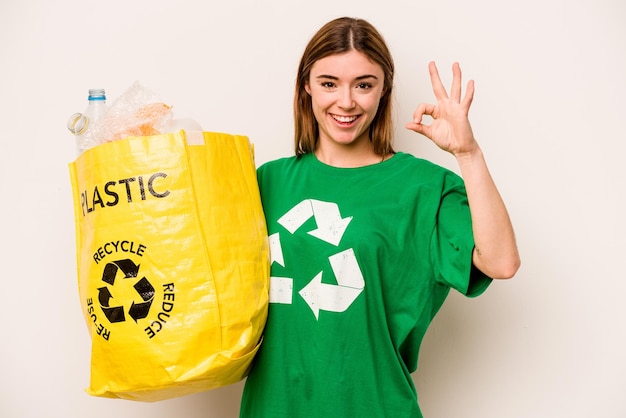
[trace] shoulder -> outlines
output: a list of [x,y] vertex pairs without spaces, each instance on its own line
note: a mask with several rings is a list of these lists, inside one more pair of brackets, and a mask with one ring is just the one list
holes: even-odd
[[451,170],[425,159],[417,157],[411,154],[402,152],[398,152],[395,156],[387,161],[395,163],[393,168],[400,176],[406,176],[410,178],[418,178],[422,180],[437,183],[455,184],[462,185],[463,181],[459,175]]
[[273,169],[287,165],[291,163],[298,158],[294,157],[296,156],[293,156],[289,157],[284,157],[269,161],[264,163],[259,166],[258,170],[263,171],[270,169]]
[[290,156],[292,157],[285,157],[263,163],[257,168],[257,179],[260,185],[279,184],[290,178],[297,177],[302,175],[302,168],[304,157]]
[[286,157],[266,162],[262,164],[258,167],[257,172],[258,176],[269,175],[273,173],[281,173],[287,170],[291,167],[298,163],[299,158],[294,156],[290,157]]

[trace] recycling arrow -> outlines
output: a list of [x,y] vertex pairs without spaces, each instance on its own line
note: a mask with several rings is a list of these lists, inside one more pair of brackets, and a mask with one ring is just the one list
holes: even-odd
[[[319,319],[319,311],[323,310],[335,312],[343,312],[348,309],[364,289],[365,282],[353,249],[351,248],[329,257],[329,261],[335,276],[337,284],[330,284],[322,283],[323,271],[317,274],[299,293],[311,309],[316,318]],[[339,245],[348,225],[353,217],[342,218],[337,203],[306,199],[299,203],[278,219],[278,223],[293,234],[308,221],[311,217],[315,218],[317,229],[308,232],[308,234],[335,246]],[[292,304],[293,284],[293,279],[288,277],[277,277],[271,276],[270,281],[269,303]],[[285,263],[279,232],[269,236],[271,263],[275,262],[284,267]]]
[[122,306],[109,307],[109,302],[113,297],[107,287],[98,288],[98,298],[102,309],[104,313],[107,318],[111,323],[122,322],[125,320],[125,316],[124,311]]
[[[143,301],[138,303],[133,302],[128,311],[130,317],[136,322],[140,319],[147,317],[155,294],[155,289],[144,276],[133,286]],[[129,259],[124,259],[107,263],[104,268],[102,277],[102,281],[114,287],[118,270],[124,274],[124,279],[130,279],[138,277],[139,266]],[[98,298],[102,311],[111,323],[121,322],[125,321],[125,314],[123,306],[110,306],[110,301],[114,298],[107,286],[98,288]]]
[[284,258],[282,248],[280,241],[280,237],[279,233],[275,233],[269,236],[269,240],[271,264],[276,262],[285,268]]
[[353,217],[342,218],[337,204],[332,202],[326,202],[313,199],[306,199],[295,206],[277,221],[292,234],[306,222],[309,218],[314,217],[318,228],[307,233],[319,239],[334,245],[338,246],[345,231]]
[[319,311],[322,310],[336,312],[344,312],[356,299],[366,286],[353,249],[349,249],[328,257],[338,285],[334,285],[322,283],[322,276],[323,272],[318,273],[299,293],[309,306],[318,320],[319,318]]
[[144,276],[141,280],[134,285],[135,290],[138,292],[144,301],[145,302],[139,303],[133,302],[129,310],[129,314],[137,323],[137,320],[147,317],[150,309],[155,292],[154,288]]
[[139,266],[135,264],[132,260],[128,259],[124,259],[122,260],[118,260],[113,262],[107,263],[104,269],[102,280],[113,286],[117,272],[120,270],[125,274],[125,278],[132,278],[137,277]]

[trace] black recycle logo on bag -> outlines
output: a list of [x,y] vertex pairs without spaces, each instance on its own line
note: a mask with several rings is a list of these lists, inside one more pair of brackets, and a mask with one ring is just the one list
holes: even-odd
[[[103,312],[110,323],[124,322],[126,318],[125,310],[123,305],[111,306],[113,300],[114,305],[118,303],[114,295],[115,284],[123,280],[137,279],[139,271],[139,266],[129,259],[124,259],[107,263],[103,270],[102,281],[111,286],[113,292],[106,286],[98,288],[98,299]],[[154,298],[155,289],[144,276],[133,285],[133,286],[142,301],[138,302],[133,301],[128,311],[128,315],[136,322],[140,319],[146,318],[148,314]]]

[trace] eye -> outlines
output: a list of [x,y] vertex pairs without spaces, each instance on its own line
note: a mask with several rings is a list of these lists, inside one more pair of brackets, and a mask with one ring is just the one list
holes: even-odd
[[335,87],[335,83],[331,81],[324,81],[319,84],[324,88],[330,89]]
[[359,89],[367,90],[372,88],[374,86],[370,83],[366,82],[358,83],[356,87]]

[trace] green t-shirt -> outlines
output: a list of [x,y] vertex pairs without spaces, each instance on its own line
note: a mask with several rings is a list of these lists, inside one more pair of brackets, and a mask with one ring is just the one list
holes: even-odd
[[269,162],[258,169],[259,186],[269,231],[272,260],[269,315],[263,342],[246,382],[241,407],[241,418],[337,418],[372,417],[411,418],[422,417],[410,373],[416,370],[419,347],[427,328],[452,287],[467,296],[476,296],[486,289],[491,280],[472,267],[473,240],[470,214],[463,181],[458,175],[434,164],[404,153],[399,153],[382,163],[358,168],[337,168],[323,164],[312,154]]

